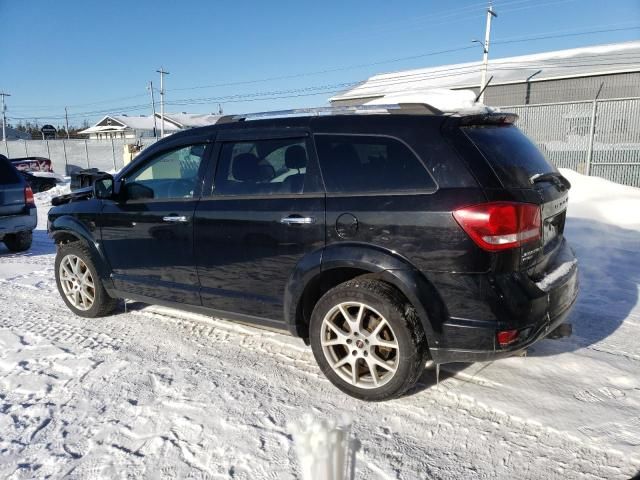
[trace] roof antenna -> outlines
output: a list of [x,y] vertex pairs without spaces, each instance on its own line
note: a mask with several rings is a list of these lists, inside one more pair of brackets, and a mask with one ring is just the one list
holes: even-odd
[[476,97],[474,101],[474,103],[478,102],[479,99],[482,95],[491,82],[494,77],[492,75],[482,88]]

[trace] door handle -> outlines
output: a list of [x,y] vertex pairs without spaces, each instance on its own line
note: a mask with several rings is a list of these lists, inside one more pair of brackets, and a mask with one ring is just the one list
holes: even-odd
[[316,220],[314,217],[305,217],[293,215],[291,216],[285,217],[280,220],[280,223],[288,225],[305,225],[314,224]]
[[163,219],[164,222],[180,223],[184,223],[188,221],[188,217],[186,216],[164,216]]

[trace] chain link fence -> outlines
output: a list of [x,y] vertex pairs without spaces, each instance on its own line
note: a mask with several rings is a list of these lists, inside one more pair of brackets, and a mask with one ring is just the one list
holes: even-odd
[[519,114],[518,126],[534,141],[557,167],[572,169],[584,174],[601,177],[622,184],[640,187],[640,97],[629,98],[514,106],[500,106],[502,111]]

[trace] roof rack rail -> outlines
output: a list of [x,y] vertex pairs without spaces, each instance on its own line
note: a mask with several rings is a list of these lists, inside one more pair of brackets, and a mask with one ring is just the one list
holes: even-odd
[[260,112],[232,115],[224,119],[226,121],[240,121],[280,117],[303,116],[338,115],[359,114],[381,114],[406,113],[430,115],[443,113],[431,105],[419,103],[396,103],[394,104],[366,105],[342,106],[335,106],[304,108]]

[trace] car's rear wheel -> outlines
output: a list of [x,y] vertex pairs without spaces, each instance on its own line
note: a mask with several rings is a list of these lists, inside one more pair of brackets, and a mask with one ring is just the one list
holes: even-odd
[[32,243],[32,231],[25,231],[12,234],[7,234],[4,238],[4,242],[6,246],[10,251],[17,252],[26,251],[31,247]]
[[90,252],[87,247],[78,242],[59,245],[55,263],[55,272],[58,291],[69,308],[77,315],[90,318],[105,316],[111,313],[117,305],[117,300],[109,296],[103,286],[99,277]]
[[310,328],[310,341],[315,358],[323,372],[332,383],[347,394],[364,400],[377,401],[390,399],[401,395],[413,385],[423,370],[428,352],[424,332],[413,308],[395,288],[384,282],[364,277],[346,282],[330,290],[319,301],[313,311]]

